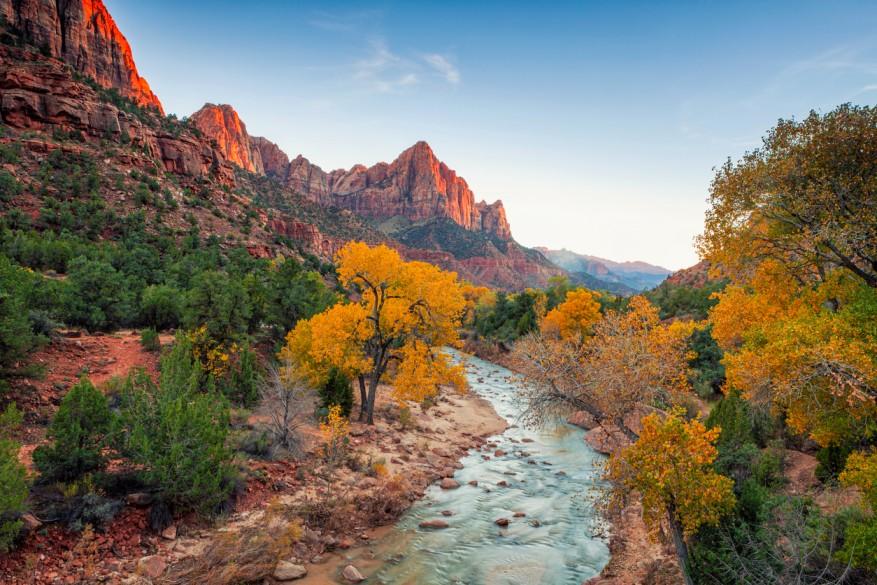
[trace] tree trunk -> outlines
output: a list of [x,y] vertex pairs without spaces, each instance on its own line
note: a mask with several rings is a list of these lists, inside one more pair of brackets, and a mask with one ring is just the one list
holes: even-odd
[[359,375],[358,380],[360,395],[360,410],[358,419],[360,423],[365,420],[367,408],[368,398],[365,379],[363,375]]
[[670,504],[667,510],[670,529],[680,567],[683,577],[685,585],[694,585],[690,575],[690,564],[687,546],[684,537],[682,527],[676,516],[675,506]]
[[381,376],[373,374],[370,378],[369,383],[369,389],[367,401],[367,425],[374,425],[374,419],[373,419],[377,388]]

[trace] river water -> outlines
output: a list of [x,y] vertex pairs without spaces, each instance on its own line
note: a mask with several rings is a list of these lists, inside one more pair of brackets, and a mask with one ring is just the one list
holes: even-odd
[[[582,430],[564,424],[542,429],[529,429],[520,424],[521,403],[517,398],[518,383],[510,370],[470,356],[466,367],[471,390],[489,401],[499,415],[507,419],[511,428],[491,439],[505,455],[494,456],[494,449],[470,452],[462,461],[463,467],[454,476],[462,487],[445,491],[434,484],[373,549],[381,566],[367,582],[391,585],[576,585],[599,572],[610,558],[605,540],[595,535],[599,520],[593,506],[593,494],[600,489],[599,472],[601,457],[584,443]],[[445,519],[450,527],[438,530],[420,529],[418,523],[432,519]],[[505,529],[494,522],[501,517],[511,521]],[[446,509],[454,514],[448,517],[441,515]],[[470,480],[478,481],[478,486],[467,485]],[[508,486],[497,485],[504,480]]]

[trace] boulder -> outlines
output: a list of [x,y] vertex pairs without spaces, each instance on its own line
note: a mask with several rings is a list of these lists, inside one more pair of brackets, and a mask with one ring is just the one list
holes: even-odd
[[342,570],[342,575],[345,580],[352,583],[358,583],[366,580],[356,567],[352,565],[348,565]]
[[302,578],[307,575],[308,572],[305,566],[290,561],[280,560],[271,576],[276,580],[282,582],[296,580]]
[[137,563],[137,574],[153,579],[157,579],[163,574],[167,567],[167,562],[161,556],[155,555],[140,558]]
[[426,520],[419,523],[419,527],[426,529],[441,529],[448,528],[449,526],[448,522],[440,519],[433,519],[429,520]]
[[460,487],[460,483],[451,478],[445,477],[447,478],[442,479],[439,485],[441,489],[447,490],[456,489]]

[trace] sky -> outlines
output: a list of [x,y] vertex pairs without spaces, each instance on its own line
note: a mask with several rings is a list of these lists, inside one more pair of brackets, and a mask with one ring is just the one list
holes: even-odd
[[698,261],[692,240],[701,230],[714,168],[760,145],[761,137],[781,118],[802,118],[812,109],[825,112],[844,102],[874,105],[877,95],[877,3],[868,1],[565,2],[424,2],[334,3],[204,0],[104,0],[132,47],[136,63],[170,114],[189,115],[207,102],[232,104],[254,136],[267,136],[292,157],[301,154],[327,170],[391,160],[419,140],[427,140],[440,159],[466,179],[478,199],[503,200],[515,238],[524,245],[563,248],[616,260],[642,260],[677,270]]

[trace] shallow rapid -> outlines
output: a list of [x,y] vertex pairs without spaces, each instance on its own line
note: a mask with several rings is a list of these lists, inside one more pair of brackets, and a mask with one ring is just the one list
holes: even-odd
[[[601,457],[584,443],[581,430],[564,424],[542,429],[526,429],[518,421],[522,406],[516,394],[520,383],[506,368],[472,357],[467,359],[467,374],[472,391],[488,400],[497,412],[509,422],[510,428],[490,440],[497,447],[469,453],[462,461],[463,467],[454,476],[462,487],[444,491],[434,484],[374,549],[383,565],[367,582],[391,585],[549,585],[578,584],[599,572],[610,557],[605,540],[594,533],[599,521],[593,503],[593,495],[600,487],[598,469]],[[418,528],[420,522],[433,519],[447,520],[449,528],[435,530]],[[507,517],[510,525],[501,528],[494,521]],[[443,516],[442,511],[451,511],[452,516]],[[496,457],[493,450],[505,452]],[[477,486],[467,484],[475,479]]]

